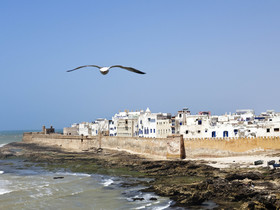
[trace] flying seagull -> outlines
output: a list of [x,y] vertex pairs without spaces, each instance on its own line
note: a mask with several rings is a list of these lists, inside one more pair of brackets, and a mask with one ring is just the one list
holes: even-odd
[[108,67],[102,67],[95,65],[83,65],[85,66],[80,66],[71,70],[66,71],[69,72],[70,72],[86,67],[94,67],[99,68],[100,72],[104,75],[108,74],[109,70],[112,68],[118,67],[132,72],[140,74],[145,74],[147,73],[143,72],[131,67],[126,67],[119,65],[115,65]]

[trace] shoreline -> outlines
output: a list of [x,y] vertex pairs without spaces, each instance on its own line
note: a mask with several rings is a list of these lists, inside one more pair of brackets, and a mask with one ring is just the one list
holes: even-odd
[[[154,181],[146,183],[147,188],[146,190],[154,192],[159,195],[168,197],[176,202],[175,206],[188,207],[199,206],[204,202],[209,200],[214,202],[218,205],[217,209],[233,207],[237,209],[243,208],[258,207],[275,209],[280,207],[280,194],[279,190],[280,182],[280,169],[272,170],[265,167],[249,168],[245,166],[245,168],[230,161],[239,161],[238,157],[226,157],[214,164],[218,167],[221,161],[228,160],[227,167],[214,168],[211,165],[216,158],[193,158],[189,160],[172,160],[149,158],[126,152],[125,151],[93,148],[87,151],[79,152],[66,151],[59,148],[39,145],[28,143],[18,142],[16,143],[10,143],[0,148],[0,155],[1,159],[10,158],[23,158],[33,162],[47,163],[48,169],[62,168],[70,170],[74,172],[95,173],[108,173],[119,176],[129,176],[153,178]],[[279,159],[280,152],[275,151],[275,158]]]

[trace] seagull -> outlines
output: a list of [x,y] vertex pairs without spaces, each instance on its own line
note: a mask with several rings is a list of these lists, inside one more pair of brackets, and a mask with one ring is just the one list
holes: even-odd
[[70,72],[86,67],[94,67],[99,68],[99,69],[101,73],[101,74],[105,75],[108,74],[108,73],[111,68],[115,68],[116,67],[124,69],[135,73],[141,74],[145,74],[147,73],[143,72],[131,67],[126,67],[119,65],[115,65],[108,67],[102,67],[95,65],[83,65],[85,66],[80,66],[71,70],[66,71],[69,72]]

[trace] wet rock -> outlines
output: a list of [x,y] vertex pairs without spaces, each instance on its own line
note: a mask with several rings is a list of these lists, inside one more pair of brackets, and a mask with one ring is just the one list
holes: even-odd
[[258,161],[254,161],[254,165],[262,165],[263,164],[263,160],[256,160]]
[[63,179],[65,177],[53,177],[53,179]]
[[99,153],[103,151],[103,149],[102,148],[98,148],[97,151],[97,153]]
[[267,162],[268,165],[272,165],[275,164],[275,160],[272,160]]
[[247,178],[248,179],[255,180],[259,180],[264,178],[264,174],[263,176],[260,172],[250,172],[246,173],[237,173],[239,174],[235,173],[229,174],[226,176],[226,179],[230,181],[235,180],[243,180]]
[[243,204],[242,205],[240,209],[245,210],[264,210],[266,209],[265,205],[257,201],[250,201],[252,202],[247,202]]
[[140,198],[136,197],[131,199],[134,201],[143,201],[144,199],[145,198],[139,197]]
[[157,201],[158,199],[154,197],[152,197],[148,200],[153,201]]
[[272,178],[275,179],[280,179],[280,171],[278,172],[276,172],[271,175]]

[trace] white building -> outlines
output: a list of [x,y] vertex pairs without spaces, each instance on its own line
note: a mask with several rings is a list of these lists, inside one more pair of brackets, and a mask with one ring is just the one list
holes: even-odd
[[169,135],[172,134],[171,123],[171,114],[163,113],[151,113],[150,109],[148,107],[145,112],[143,110],[141,113],[138,120],[139,132],[139,137],[154,138],[165,138]]
[[273,110],[269,110],[256,116],[254,110],[249,109],[237,110],[236,113],[231,114],[231,113],[213,117],[209,111],[204,112],[200,112],[196,115],[191,115],[190,111],[186,108],[177,112],[176,116],[171,117],[171,114],[165,113],[152,113],[148,107],[145,111],[128,111],[120,112],[114,115],[111,120],[99,119],[91,123],[85,122],[78,124],[74,124],[69,128],[64,128],[64,135],[73,135],[96,136],[101,132],[104,135],[130,137],[162,138],[166,138],[168,135],[175,134],[182,134],[184,138],[205,138],[250,137],[263,137],[280,136],[280,113],[277,113]]
[[157,115],[156,126],[156,138],[168,138],[166,137],[172,134],[172,126],[171,122],[172,122],[171,118],[171,114],[159,114]]
[[125,137],[138,136],[138,119],[140,115],[140,111],[133,111],[129,112],[128,110],[123,111],[125,112],[120,112],[114,115],[111,120],[109,126],[109,135],[112,136],[121,136]]
[[219,116],[202,115],[188,115],[182,122],[179,133],[183,135],[184,138],[211,138],[244,137],[274,136],[280,136],[279,127],[280,129],[280,119],[279,114],[272,111],[270,111],[263,113],[259,116],[255,116],[254,110],[238,110],[233,114],[227,114]]
[[98,135],[100,131],[102,134],[103,135],[107,135],[105,136],[109,135],[109,121],[106,119],[98,118],[100,119],[98,119],[92,123],[91,124],[91,135],[94,136]]
[[63,135],[79,135],[78,130],[78,124],[72,124],[71,127],[67,127],[63,128]]
[[91,127],[92,123],[86,122],[81,122],[83,123],[79,123],[78,126],[78,134],[81,135],[87,136],[91,135],[92,131],[91,132]]

